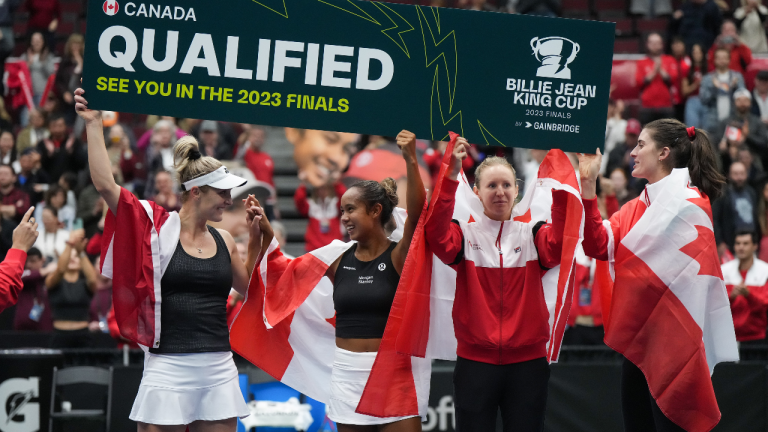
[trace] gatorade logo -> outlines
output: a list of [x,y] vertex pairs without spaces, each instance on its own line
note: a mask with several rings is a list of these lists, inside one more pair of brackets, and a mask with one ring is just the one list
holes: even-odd
[[115,0],[106,0],[103,4],[103,10],[105,14],[109,16],[113,16],[117,14],[119,10],[119,5],[117,1]]
[[39,430],[40,426],[40,407],[37,401],[39,397],[39,377],[31,377],[29,378],[12,378],[5,381],[0,385],[0,431],[5,432],[35,432]]

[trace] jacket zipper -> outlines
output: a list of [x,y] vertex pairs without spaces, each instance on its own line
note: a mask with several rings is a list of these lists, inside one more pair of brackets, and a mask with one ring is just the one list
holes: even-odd
[[498,250],[499,254],[500,264],[500,304],[499,327],[499,364],[502,364],[502,345],[503,309],[503,292],[504,294],[503,285],[503,254],[501,246],[501,237],[503,229],[504,221],[502,221],[496,242],[496,246]]

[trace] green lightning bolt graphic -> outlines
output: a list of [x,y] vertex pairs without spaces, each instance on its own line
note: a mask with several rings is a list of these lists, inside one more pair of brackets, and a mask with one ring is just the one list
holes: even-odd
[[[397,46],[401,48],[408,58],[410,58],[410,54],[403,38],[402,39],[402,34],[414,30],[413,26],[399,14],[384,3],[372,2],[381,12],[384,15],[392,22],[393,26],[382,31],[382,33],[392,40]],[[397,17],[398,21],[392,18]],[[389,10],[388,14],[385,9]]]
[[[458,59],[456,36],[453,30],[449,32],[440,25],[439,12],[438,8],[429,8],[432,13],[426,13],[422,7],[417,6],[418,13],[425,53],[425,66],[435,70],[432,86],[430,106],[430,123],[432,134],[432,139],[446,139],[449,130],[459,131],[463,136],[463,119],[461,111],[456,111],[454,105],[457,81]],[[430,15],[433,20],[433,25],[430,25]]]
[[261,1],[252,0],[253,2],[258,4],[273,12],[274,12],[283,17],[288,18],[287,7],[284,0],[259,0]]

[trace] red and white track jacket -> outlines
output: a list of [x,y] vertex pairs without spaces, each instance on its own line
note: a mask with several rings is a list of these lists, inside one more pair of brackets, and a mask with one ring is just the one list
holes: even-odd
[[737,340],[741,342],[765,339],[768,322],[768,263],[755,258],[751,267],[746,273],[745,277],[739,270],[739,259],[734,260],[722,265],[723,276],[729,296],[734,287],[744,282],[749,292],[747,296],[740,295],[731,300],[731,308]]
[[553,191],[552,224],[542,224],[534,236],[535,221],[525,223],[513,220],[498,222],[485,217],[470,223],[451,221],[458,182],[445,177],[432,217],[425,227],[427,242],[435,255],[457,272],[453,319],[457,343],[457,355],[470,360],[494,364],[511,364],[547,356],[546,344],[549,339],[548,311],[543,292],[541,278],[546,269],[559,265],[567,191]]

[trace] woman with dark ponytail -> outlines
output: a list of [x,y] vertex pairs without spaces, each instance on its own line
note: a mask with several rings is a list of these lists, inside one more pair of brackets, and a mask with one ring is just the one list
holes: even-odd
[[660,119],[647,124],[639,136],[638,143],[630,156],[634,159],[633,177],[646,179],[649,183],[641,195],[628,203],[608,221],[602,222],[595,199],[596,181],[602,157],[598,149],[595,155],[580,154],[580,170],[585,219],[583,249],[588,256],[608,262],[614,282],[613,289],[603,293],[603,299],[610,299],[610,307],[604,305],[605,343],[625,356],[622,373],[622,403],[625,431],[709,431],[718,423],[720,416],[710,377],[716,362],[737,360],[738,356],[727,294],[722,280],[712,226],[710,201],[720,196],[725,180],[718,169],[713,148],[705,131],[671,119]]
[[[303,288],[317,283],[309,298],[315,295],[327,298],[329,294],[322,286],[326,276],[332,284],[332,305],[335,312],[335,346],[325,346],[323,333],[318,332],[312,343],[322,347],[317,351],[332,354],[332,365],[328,382],[320,378],[321,374],[286,383],[303,392],[300,387],[317,378],[316,399],[328,400],[328,417],[337,424],[338,432],[364,432],[371,431],[412,432],[421,431],[421,416],[427,415],[425,411],[415,415],[376,417],[356,411],[381,344],[407,255],[426,197],[416,157],[416,136],[411,132],[403,131],[396,138],[407,167],[407,218],[398,208],[397,186],[391,177],[380,181],[360,181],[352,185],[340,199],[341,225],[345,227],[352,242],[344,243],[337,240],[304,256],[322,257],[322,264],[315,259],[298,259],[288,264],[280,251],[272,249],[272,230],[266,218],[261,220],[264,244],[268,288],[265,304],[278,292],[281,299],[290,298]],[[267,310],[263,318],[265,323],[271,306],[259,307],[257,320],[262,320],[262,310]],[[309,272],[317,275],[317,282],[307,283]],[[269,347],[259,347],[265,358],[270,355]],[[295,302],[312,302],[305,296]],[[314,310],[325,309],[318,304],[313,304]],[[287,374],[275,377],[283,380]],[[323,364],[316,370],[324,370]],[[319,323],[326,320],[320,316]],[[294,304],[294,300],[283,301]]]

